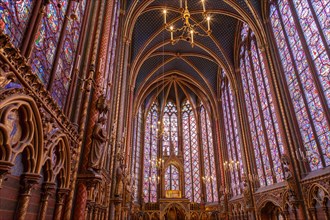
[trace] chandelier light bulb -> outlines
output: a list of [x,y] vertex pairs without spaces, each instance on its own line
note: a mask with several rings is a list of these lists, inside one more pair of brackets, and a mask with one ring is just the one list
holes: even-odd
[[205,0],[202,0],[203,12],[205,13],[206,12],[205,5]]
[[167,22],[167,10],[165,9],[163,10],[164,18],[164,24],[168,23]]
[[207,19],[208,31],[210,31],[210,22],[211,18],[208,14]]

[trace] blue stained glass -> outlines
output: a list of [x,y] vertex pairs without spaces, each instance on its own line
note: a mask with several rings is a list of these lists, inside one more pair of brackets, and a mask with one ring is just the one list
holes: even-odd
[[0,30],[9,36],[13,43],[17,48],[21,45],[25,31],[27,27],[35,1],[31,0],[15,0],[17,1],[9,0],[2,0],[0,3]]
[[[54,0],[51,0],[49,4],[46,7],[46,12],[42,20],[41,27],[41,31],[37,35],[35,39],[35,46],[31,58],[31,65],[32,69],[39,77],[44,84],[48,84],[48,83],[53,65],[55,52],[56,52],[59,38],[62,28],[65,14],[67,9],[68,1],[62,0],[58,1]],[[40,62],[34,62],[37,58]]]
[[79,3],[77,2],[73,2],[71,10],[75,15],[75,19],[70,19],[66,28],[66,34],[64,40],[63,46],[60,53],[60,58],[59,58],[63,65],[58,65],[52,90],[52,94],[54,98],[61,107],[64,107],[66,101],[71,80],[74,69],[73,66],[77,51],[79,39],[82,28],[83,19],[87,2],[88,1],[84,0]]
[[[241,47],[244,48],[240,62],[243,85],[245,95],[245,99],[250,126],[253,147],[255,155],[256,164],[256,168],[260,183],[261,186],[270,185],[276,182],[281,182],[283,173],[280,160],[283,149],[283,144],[279,133],[278,122],[276,117],[274,103],[271,95],[269,81],[266,72],[265,64],[261,52],[258,48],[256,42],[253,31],[249,30],[250,33],[249,38],[244,38],[244,40]],[[242,40],[246,32],[243,27],[242,34]]]
[[[282,64],[287,83],[296,115],[302,139],[311,170],[315,170],[323,167],[322,160],[323,158],[326,166],[330,165],[330,158],[328,154],[330,147],[330,133],[328,121],[324,113],[330,105],[330,59],[325,51],[329,49],[330,28],[329,23],[329,10],[330,3],[318,0],[312,0],[309,4],[307,0],[292,1],[295,7],[291,8],[288,0],[278,0],[278,6],[271,4],[271,22]],[[297,29],[300,25],[305,35],[300,36]],[[294,12],[299,17],[299,23],[292,19]],[[321,96],[324,95],[327,106],[321,104]],[[313,67],[317,72],[317,80],[313,75]],[[308,55],[309,53],[313,63],[308,62]],[[303,39],[307,44],[308,49],[303,46]],[[321,86],[323,90],[318,90],[316,84]],[[317,23],[321,27],[321,31],[318,27]],[[321,153],[318,149],[322,149]]]

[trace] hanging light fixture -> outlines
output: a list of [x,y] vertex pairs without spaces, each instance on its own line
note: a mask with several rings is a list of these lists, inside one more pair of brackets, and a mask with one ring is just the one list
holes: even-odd
[[[170,32],[172,46],[181,40],[185,40],[189,42],[193,48],[195,43],[194,40],[194,36],[201,36],[205,37],[210,36],[212,32],[210,22],[211,22],[211,18],[210,14],[206,11],[206,0],[201,0],[203,11],[202,13],[195,13],[198,14],[202,14],[203,19],[200,21],[196,22],[191,19],[191,14],[189,10],[187,0],[183,0],[185,1],[184,9],[183,7],[182,0],[180,0],[180,9],[183,23],[184,24],[180,27],[175,28],[173,24],[168,24],[167,21],[168,12],[167,8],[163,9],[164,20],[165,30],[169,32]],[[203,27],[206,23],[207,29],[205,32]],[[179,36],[176,38],[174,37]]]

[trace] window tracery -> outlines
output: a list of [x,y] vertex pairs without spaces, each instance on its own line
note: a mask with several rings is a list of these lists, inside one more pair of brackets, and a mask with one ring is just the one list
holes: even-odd
[[191,105],[187,99],[182,105],[182,117],[183,137],[184,165],[185,187],[185,193],[186,197],[192,201],[197,203],[201,202],[201,188],[200,171],[199,154],[197,128],[197,124],[195,114],[193,110]]
[[177,167],[173,165],[171,165],[167,167],[165,174],[165,190],[180,190],[180,176],[179,171]]
[[303,145],[302,149],[298,149],[296,152],[298,158],[307,158],[310,170],[315,170],[330,165],[330,133],[329,116],[325,113],[329,110],[330,102],[330,80],[329,76],[330,66],[329,42],[330,36],[330,18],[329,11],[330,3],[322,1],[294,0],[292,2],[285,0],[280,0],[270,6],[270,19],[275,41],[276,41],[286,82],[291,98],[301,136],[301,141]]
[[27,27],[29,22],[35,1],[31,0],[20,0],[16,1],[8,0],[2,0],[0,3],[0,29],[12,39],[14,46],[18,48],[21,44]]
[[242,194],[242,187],[238,184],[242,182],[241,177],[244,171],[243,170],[242,151],[239,134],[239,130],[237,117],[233,93],[232,95],[232,90],[231,85],[226,77],[224,73],[222,80],[221,95],[222,93],[222,104],[224,119],[224,123],[225,131],[227,160],[229,172],[230,172],[230,177],[231,183],[230,181],[232,195],[235,196]]
[[137,115],[135,121],[135,125],[134,130],[132,156],[131,169],[134,193],[134,197],[135,201],[138,201],[139,197],[138,193],[140,184],[139,184],[141,165],[141,142],[143,119],[142,111],[142,107],[140,107]]
[[164,109],[163,120],[164,129],[163,142],[163,155],[170,155],[171,147],[172,144],[173,150],[173,151],[177,156],[178,152],[178,129],[177,110],[176,106],[172,101],[168,101]]
[[31,57],[31,65],[32,69],[39,77],[42,82],[47,85],[50,77],[50,73],[53,66],[53,62],[55,57],[56,50],[63,25],[64,20],[68,4],[68,1],[64,0],[51,0],[46,7],[44,17],[43,15],[41,26],[37,34],[35,41],[34,49],[33,53]]
[[282,178],[282,168],[280,160],[283,151],[283,144],[279,132],[279,127],[275,112],[273,100],[270,90],[270,86],[267,75],[264,61],[260,50],[257,46],[257,42],[253,32],[248,28],[247,24],[244,23],[241,34],[242,40],[240,54],[240,66],[246,105],[247,109],[249,124],[252,140],[257,172],[259,179],[260,185],[264,186],[283,181]]
[[145,128],[144,153],[144,171],[143,190],[144,202],[157,202],[157,182],[158,176],[157,169],[155,165],[157,160],[158,152],[157,130],[159,114],[159,108],[158,103],[153,103],[151,108],[147,115],[146,120]]
[[209,118],[209,115],[206,110],[203,104],[201,104],[200,109],[200,118],[202,138],[202,149],[204,165],[204,174],[203,178],[206,188],[206,201],[209,202],[214,202],[218,201],[218,195],[216,179],[216,174],[215,159],[213,139],[213,135],[211,122]]
[[54,81],[52,89],[52,95],[59,105],[60,107],[64,107],[70,84],[73,71],[74,71],[74,59],[76,56],[83,20],[85,10],[86,6],[86,0],[79,2],[73,2],[71,7],[72,15],[77,17],[69,19],[67,26],[65,34],[64,41],[62,48],[58,48],[61,50]]

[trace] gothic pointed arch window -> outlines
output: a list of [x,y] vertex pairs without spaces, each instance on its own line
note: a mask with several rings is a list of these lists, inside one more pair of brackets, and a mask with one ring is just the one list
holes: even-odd
[[[83,20],[86,7],[87,0],[83,0],[79,2],[73,1],[71,5],[71,18],[67,23],[64,41],[60,49],[60,53],[55,76],[54,82],[52,88],[52,97],[56,100],[60,107],[64,107],[65,103],[68,93],[69,87],[74,69],[74,58],[76,57],[79,40],[82,27]],[[78,57],[77,62],[80,60]],[[76,64],[76,66],[80,64]]]
[[329,116],[330,98],[330,50],[329,46],[330,42],[330,15],[329,11],[330,5],[330,1],[300,0],[276,0],[271,3],[270,8],[270,17],[271,25],[279,54],[282,68],[291,98],[293,107],[300,132],[300,140],[302,148],[297,150],[296,153],[298,158],[307,158],[310,170],[316,170],[330,165],[330,120]]
[[155,101],[152,105],[146,117],[145,126],[144,154],[144,169],[143,190],[144,202],[157,202],[157,186],[158,176],[156,164],[157,160],[158,152],[158,146],[157,131],[159,116],[159,105]]
[[215,159],[214,147],[212,127],[208,112],[206,110],[203,104],[201,102],[200,109],[200,123],[202,139],[202,148],[204,172],[203,179],[205,185],[206,191],[206,201],[209,202],[214,202],[218,201],[218,195],[216,174]]
[[241,186],[238,184],[242,182],[241,177],[244,171],[243,170],[242,151],[239,134],[239,123],[237,119],[237,115],[234,101],[234,97],[231,86],[228,79],[223,71],[221,87],[221,96],[225,131],[226,147],[226,160],[225,164],[226,168],[230,174],[230,183],[232,195],[235,196],[242,194]]
[[280,163],[281,154],[283,154],[283,144],[279,132],[279,126],[275,111],[273,99],[271,95],[269,80],[267,76],[264,59],[258,46],[253,32],[249,28],[244,22],[241,33],[240,60],[240,68],[248,117],[249,127],[251,134],[251,143],[253,147],[254,154],[255,166],[260,183],[260,186],[270,185],[282,181],[283,175],[281,161]]
[[191,105],[187,99],[182,105],[182,117],[183,139],[183,146],[184,168],[185,190],[185,194],[186,198],[190,199],[191,202],[195,202],[197,203],[201,202],[201,187],[200,170],[201,172],[200,164],[200,160],[198,140],[197,125],[196,116],[193,110]]
[[[173,151],[177,156],[178,152],[178,123],[177,108],[174,102],[172,101],[168,101],[164,109],[163,118],[164,133],[162,142],[163,146],[163,155],[170,155],[170,151],[173,150]],[[173,149],[170,149],[172,145]]]
[[0,3],[0,30],[6,34],[12,39],[12,43],[18,48],[21,44],[27,27],[29,22],[34,5],[36,1],[30,0],[18,0],[14,1],[10,0],[2,0]]
[[180,190],[180,176],[179,171],[177,167],[171,164],[172,165],[168,166],[165,172],[165,190]]
[[142,107],[140,107],[134,123],[135,123],[133,137],[133,145],[132,154],[131,161],[132,159],[131,165],[131,169],[133,185],[133,189],[134,197],[135,201],[138,201],[139,197],[138,192],[139,192],[140,182],[139,180],[141,172],[141,160],[142,136],[143,116],[143,112]]
[[57,47],[59,40],[60,34],[62,30],[65,17],[66,11],[68,7],[68,0],[50,0],[46,7],[44,17],[43,15],[41,26],[37,34],[35,41],[34,50],[31,57],[31,65],[32,69],[39,77],[42,82],[47,86],[50,76],[51,69],[52,69]]

